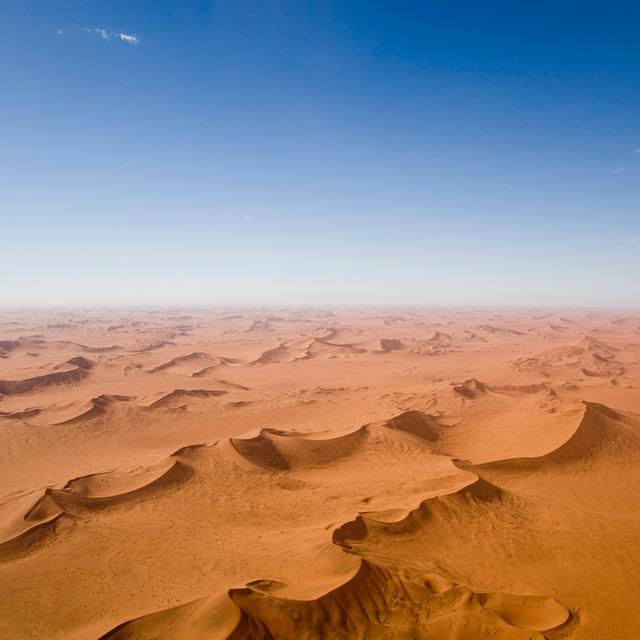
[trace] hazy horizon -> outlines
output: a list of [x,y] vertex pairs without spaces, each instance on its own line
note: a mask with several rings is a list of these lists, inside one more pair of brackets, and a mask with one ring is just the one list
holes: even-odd
[[640,136],[638,129],[640,50],[636,29],[640,7],[622,2],[603,9],[594,3],[507,3],[385,2],[81,2],[7,1],[0,8],[0,72],[3,82],[0,182],[2,302],[3,306],[248,305],[548,306],[633,308],[640,305],[640,218],[638,211]]
[[103,311],[108,312],[193,311],[195,312],[220,310],[227,312],[240,311],[255,312],[296,311],[334,311],[338,312],[359,311],[406,311],[410,312],[433,311],[446,311],[451,310],[457,313],[498,311],[509,312],[570,312],[627,312],[634,313],[640,311],[640,306],[608,305],[560,305],[542,304],[536,305],[516,304],[400,304],[371,303],[367,304],[340,304],[320,303],[316,304],[260,303],[216,303],[206,304],[172,303],[168,302],[153,304],[110,304],[106,303],[92,304],[0,304],[0,310],[6,313],[30,311],[35,313],[42,312],[74,313]]

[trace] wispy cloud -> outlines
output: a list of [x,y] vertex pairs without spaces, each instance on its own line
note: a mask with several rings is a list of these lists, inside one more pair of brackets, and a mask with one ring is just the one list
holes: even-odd
[[609,173],[614,174],[621,174],[631,170],[631,167],[626,166],[622,166],[614,169],[609,172]]
[[623,242],[629,243],[636,244],[640,243],[640,234],[632,234],[628,235],[623,238]]
[[121,33],[118,34],[118,36],[121,40],[130,44],[139,44],[139,40],[137,36],[129,34]]
[[639,148],[635,148],[632,150],[632,154],[635,155],[640,155],[640,146]]
[[85,27],[84,30],[88,33],[96,34],[106,41],[116,40],[133,45],[138,45],[140,42],[139,37],[135,35],[122,32],[117,32],[111,31],[101,28],[91,28]]

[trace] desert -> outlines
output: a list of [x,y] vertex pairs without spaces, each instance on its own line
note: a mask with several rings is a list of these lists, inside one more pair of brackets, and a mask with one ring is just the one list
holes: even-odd
[[640,316],[637,311],[575,308],[367,307],[180,307],[1,310],[0,325],[0,639],[155,640],[330,638],[473,640],[480,638],[528,639],[629,639],[640,635],[640,618],[634,613],[640,592],[640,507],[637,478],[640,461]]

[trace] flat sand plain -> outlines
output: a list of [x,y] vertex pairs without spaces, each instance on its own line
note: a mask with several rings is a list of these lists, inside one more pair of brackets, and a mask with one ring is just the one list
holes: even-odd
[[157,640],[333,638],[458,640],[627,639],[640,638],[640,313],[608,310],[464,309],[298,309],[274,308],[0,311],[0,639],[5,640]]

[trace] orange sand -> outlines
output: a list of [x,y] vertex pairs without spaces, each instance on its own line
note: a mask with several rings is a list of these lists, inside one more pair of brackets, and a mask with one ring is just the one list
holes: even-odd
[[0,311],[0,640],[158,640],[331,638],[467,640],[626,639],[640,637],[640,497],[640,314],[636,312],[439,309],[272,309]]

